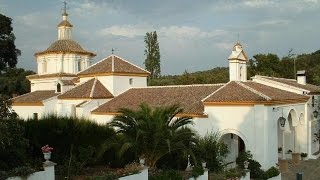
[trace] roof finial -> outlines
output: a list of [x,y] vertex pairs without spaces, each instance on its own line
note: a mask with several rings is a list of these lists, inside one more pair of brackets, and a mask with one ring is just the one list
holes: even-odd
[[240,43],[239,38],[240,36],[238,31],[237,38],[237,43]]
[[112,51],[112,54],[114,54],[115,49],[113,47],[111,51]]
[[63,15],[68,15],[67,12],[67,2],[65,1],[62,3],[64,4],[63,7]]

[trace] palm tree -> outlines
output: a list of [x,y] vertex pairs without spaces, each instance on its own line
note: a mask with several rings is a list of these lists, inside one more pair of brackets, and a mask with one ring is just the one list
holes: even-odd
[[180,117],[178,118],[175,116],[183,111],[178,105],[174,105],[166,107],[157,107],[152,109],[151,107],[145,104],[140,104],[140,109],[136,111],[124,108],[119,111],[121,115],[116,116],[110,124],[113,127],[117,130],[117,133],[122,135],[127,139],[122,145],[119,151],[120,155],[129,150],[133,151],[136,155],[136,159],[141,158],[145,158],[146,165],[152,168],[154,168],[159,159],[169,153],[178,151],[184,153],[192,154],[191,147],[196,141],[196,133],[188,126],[193,124],[191,117]]

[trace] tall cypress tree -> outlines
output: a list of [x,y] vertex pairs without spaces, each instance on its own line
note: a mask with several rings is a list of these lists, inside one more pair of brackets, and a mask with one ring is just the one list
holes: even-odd
[[160,53],[159,44],[157,39],[157,35],[156,31],[152,32],[147,32],[144,40],[145,42],[145,52],[146,58],[144,63],[145,65],[146,70],[148,70],[151,74],[151,78],[155,78],[160,76],[161,71],[160,66]]
[[12,68],[16,66],[17,62],[17,57],[21,54],[20,50],[16,49],[16,47],[14,43],[15,39],[15,37],[13,33],[13,29],[11,25],[12,23],[12,19],[1,14],[0,15],[0,71],[3,71],[6,67]]

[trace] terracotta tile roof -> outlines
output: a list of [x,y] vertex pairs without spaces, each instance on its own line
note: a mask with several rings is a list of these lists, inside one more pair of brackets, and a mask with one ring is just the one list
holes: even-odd
[[60,77],[76,77],[76,74],[66,73],[55,73],[51,74],[45,74],[41,75],[37,74],[27,76],[26,78],[30,80],[33,79],[40,79],[45,78]]
[[204,102],[240,102],[259,101],[265,101],[266,99],[267,98],[260,95],[261,94],[256,93],[245,87],[240,84],[240,82],[231,81],[204,100]]
[[102,84],[100,81],[94,78],[89,80],[84,83],[79,85],[68,91],[58,96],[58,99],[99,99],[112,98],[113,96]]
[[304,85],[302,84],[297,83],[297,80],[293,79],[277,78],[273,77],[261,76],[260,77],[274,81],[288,85],[303,89],[308,90],[306,91],[310,91],[310,93],[320,93],[320,87],[315,85],[309,84]]
[[111,55],[106,58],[102,60],[88,68],[78,73],[79,76],[86,75],[102,74],[111,73],[123,73],[140,74],[147,75],[151,74],[147,71],[123,59],[119,57],[114,55]]
[[65,26],[69,27],[73,27],[73,26],[69,21],[65,20],[61,21],[58,25],[58,27]]
[[271,98],[271,100],[278,101],[286,100],[303,99],[309,99],[309,97],[304,95],[301,95],[287,91],[276,88],[271,87],[269,86],[254,82],[243,82],[241,83],[265,95]]
[[55,90],[46,90],[42,91],[36,91],[25,94],[14,98],[12,98],[13,105],[17,104],[18,103],[42,103],[43,100],[48,99],[55,96],[59,95],[59,93],[55,93]]
[[35,53],[35,56],[52,53],[75,53],[84,54],[86,55],[95,56],[95,54],[91,52],[85,50],[76,42],[70,39],[64,39],[62,40],[58,40],[52,43],[46,50],[39,52]]
[[140,88],[134,88],[127,91],[106,103],[102,105],[93,111],[93,113],[102,114],[107,113],[117,113],[120,108],[128,108],[136,110],[141,103],[146,103],[152,107],[173,105],[178,103],[184,110],[184,114],[203,115],[204,106],[201,100],[222,86],[220,83],[216,85],[197,85],[175,86],[152,87]]
[[228,103],[253,103],[251,104],[258,103],[267,104],[272,103],[276,104],[277,103],[291,102],[293,101],[306,102],[309,98],[308,96],[302,95],[297,94],[275,88],[258,83],[254,82],[239,82],[231,81],[224,86],[213,93],[207,98],[203,101],[206,103],[219,103],[223,102]]
[[73,81],[71,80],[59,80],[61,81],[63,85],[68,85],[66,86],[71,85],[75,85]]

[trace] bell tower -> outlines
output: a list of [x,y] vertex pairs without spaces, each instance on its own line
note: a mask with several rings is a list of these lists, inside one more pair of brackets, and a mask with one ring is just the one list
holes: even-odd
[[248,58],[242,47],[242,46],[239,41],[234,45],[232,52],[228,58],[229,62],[229,80],[232,81],[247,81],[247,66]]
[[71,39],[72,28],[73,26],[68,20],[67,7],[66,3],[64,0],[64,4],[62,16],[62,20],[58,25],[58,39],[61,40],[67,39]]

